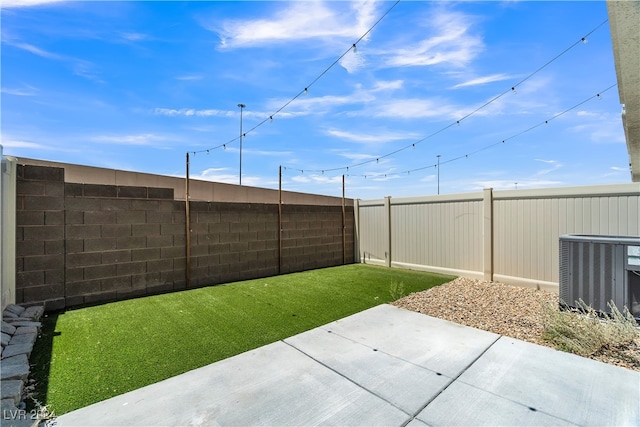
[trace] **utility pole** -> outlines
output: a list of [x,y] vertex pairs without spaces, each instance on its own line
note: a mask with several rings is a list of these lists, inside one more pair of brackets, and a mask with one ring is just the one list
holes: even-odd
[[242,119],[242,115],[243,109],[247,107],[245,106],[247,105],[241,103],[237,105],[240,109],[240,155],[239,176],[239,184],[241,187],[242,183],[242,152],[243,136]]

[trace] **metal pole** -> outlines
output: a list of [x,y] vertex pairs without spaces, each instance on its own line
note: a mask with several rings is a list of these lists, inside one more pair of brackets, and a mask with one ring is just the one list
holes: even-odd
[[191,257],[190,244],[191,240],[190,219],[190,210],[189,175],[189,154],[187,151],[186,156],[186,168],[185,191],[185,215],[186,237],[186,249],[185,253],[186,259],[185,274],[186,288],[190,287],[190,276]]
[[239,184],[241,187],[242,183],[242,151],[243,135],[242,120],[242,116],[243,108],[247,108],[245,104],[240,103],[238,106],[240,109],[240,155],[239,176]]
[[279,166],[279,172],[278,203],[278,242],[279,246],[278,255],[278,274],[282,274],[282,166]]
[[437,192],[438,196],[440,193],[439,189],[440,185],[440,159],[441,155],[437,155]]

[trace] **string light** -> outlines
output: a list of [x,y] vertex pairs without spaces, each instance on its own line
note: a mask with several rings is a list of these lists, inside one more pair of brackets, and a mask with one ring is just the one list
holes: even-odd
[[[607,18],[598,25],[583,37],[572,44],[557,55],[521,80],[510,88],[497,95],[460,119],[432,133],[413,143],[381,156],[375,159],[377,164],[380,158],[387,158],[410,148],[431,138],[445,131],[455,125],[459,125],[461,121],[470,117],[494,102],[503,96],[510,92],[515,93],[517,87],[521,85],[579,44],[581,43],[582,38],[586,38],[608,22]],[[362,166],[373,162],[373,159],[350,165],[352,168]],[[347,166],[343,166],[324,170],[333,171],[345,170]]]
[[[251,132],[263,124],[268,120],[272,122],[275,115],[279,113],[302,94],[308,94],[308,89],[322,77],[346,55],[351,50],[357,51],[357,43],[366,37],[391,11],[401,0],[397,0],[372,26],[358,40],[308,85],[300,92],[276,111],[241,136],[244,137]],[[516,84],[512,86],[510,91],[516,93],[516,88],[548,66],[570,50],[580,43],[586,43],[587,37],[596,31],[605,24],[609,20],[605,20],[579,40],[564,50]],[[407,146],[381,156],[375,158],[376,163],[379,163],[380,158],[385,158],[396,154],[410,147],[415,148],[416,145],[450,128],[455,123],[452,123],[425,137]],[[461,121],[469,117],[497,100],[506,94],[510,90],[507,90],[488,101],[455,122],[459,126]],[[228,142],[206,150],[196,151],[193,152],[194,157],[197,152],[213,150],[221,147],[226,150],[226,145],[241,138],[237,137]],[[348,166],[322,170],[323,175],[325,171],[348,170]],[[351,165],[352,168],[370,163],[373,159]],[[601,98],[600,93],[594,97]],[[478,150],[479,151],[488,148],[491,146]],[[300,169],[296,169],[302,173],[304,172]],[[552,119],[558,117],[556,114]],[[548,124],[548,119],[544,124]],[[506,140],[501,141],[504,144]]]
[[[310,83],[301,91],[273,113],[250,129],[246,133],[250,133],[268,121],[273,121],[273,117],[277,115],[299,97],[303,94],[308,94],[309,88],[319,80],[331,69],[340,62],[340,60],[352,50],[356,50],[356,44],[366,38],[369,34],[400,2],[400,0],[396,0],[386,11],[365,33],[361,35],[359,39],[354,43],[326,68]],[[237,137],[225,143],[229,144],[241,138]],[[212,150],[218,149],[225,144],[222,144],[210,149]]]
[[[467,159],[471,156],[501,144],[506,144],[507,141],[516,138],[537,128],[579,107],[595,98],[599,98],[601,94],[606,92],[617,86],[617,84],[613,84],[601,92],[586,99],[559,113],[544,121],[530,127],[498,142],[484,146],[472,152],[444,161],[440,161],[439,164],[434,164],[392,174],[390,173],[385,173],[383,177],[392,176],[400,176],[405,174],[410,175],[411,172],[415,172],[427,169],[434,168],[463,159]],[[359,175],[365,178],[372,175]],[[357,177],[358,175],[351,174],[350,177]],[[378,163],[379,158],[376,158],[376,163]],[[352,169],[355,166],[351,165]]]

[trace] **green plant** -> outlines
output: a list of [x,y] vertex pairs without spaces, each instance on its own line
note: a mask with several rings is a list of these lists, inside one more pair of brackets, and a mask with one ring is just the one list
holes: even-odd
[[601,314],[580,299],[577,303],[577,309],[573,311],[566,310],[562,311],[555,307],[543,305],[545,313],[545,323],[542,338],[546,341],[552,343],[557,349],[584,356],[590,356],[605,348],[612,348],[629,343],[639,336],[636,322],[626,306],[621,313],[612,302],[608,303],[612,314]]
[[405,287],[403,282],[398,282],[394,280],[394,281],[391,282],[390,286],[389,291],[392,301],[395,301],[405,296]]

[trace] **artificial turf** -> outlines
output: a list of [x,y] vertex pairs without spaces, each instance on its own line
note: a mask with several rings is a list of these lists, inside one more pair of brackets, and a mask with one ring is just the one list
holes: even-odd
[[391,300],[390,286],[392,282],[403,282],[406,295],[450,281],[453,277],[427,273],[355,264],[227,284],[118,302],[72,310],[44,317],[42,335],[36,343],[33,356],[38,401],[44,403],[58,415],[144,386],[299,333]]

